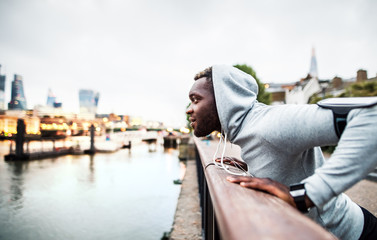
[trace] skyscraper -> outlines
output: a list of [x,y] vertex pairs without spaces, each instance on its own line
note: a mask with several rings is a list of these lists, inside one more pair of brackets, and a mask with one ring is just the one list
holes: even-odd
[[81,89],[79,92],[80,114],[81,113],[88,113],[95,114],[97,109],[99,97],[99,93],[92,90],[85,89]]
[[314,78],[318,78],[317,61],[316,62],[315,50],[313,46],[312,51],[311,62],[310,69],[310,73],[309,71],[310,76]]
[[11,97],[11,101],[8,104],[8,109],[11,110],[25,110],[27,109],[27,105],[25,97],[24,92],[22,77],[22,76],[15,74],[14,77],[14,81],[12,81]]
[[0,110],[5,110],[5,83],[6,77],[5,75],[1,75],[1,64],[0,66]]
[[56,98],[51,89],[49,89],[48,92],[47,102],[46,105],[50,107],[54,107],[54,103],[56,102]]
[[55,108],[60,108],[62,107],[62,103],[56,101],[56,97],[54,93],[53,93],[51,89],[49,89],[48,92],[47,100],[46,104],[48,107]]

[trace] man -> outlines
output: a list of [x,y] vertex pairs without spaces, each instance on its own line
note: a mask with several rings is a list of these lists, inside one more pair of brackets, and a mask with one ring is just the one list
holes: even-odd
[[[230,142],[240,146],[242,159],[247,163],[249,172],[256,178],[248,177],[228,176],[229,181],[238,183],[242,186],[266,191],[282,199],[297,208],[303,211],[310,209],[307,215],[328,230],[341,239],[377,239],[376,218],[366,210],[361,208],[342,193],[351,186],[363,178],[377,166],[377,106],[352,110],[347,117],[347,126],[340,139],[335,134],[332,111],[315,105],[290,105],[268,106],[257,101],[258,87],[256,81],[249,75],[233,67],[227,66],[214,66],[196,75],[195,82],[190,91],[189,96],[191,104],[187,110],[194,132],[197,137],[205,136],[216,130],[227,136]],[[329,160],[325,162],[319,146],[325,146],[338,144],[337,149]],[[297,189],[295,196],[291,195],[287,186],[292,185]]]

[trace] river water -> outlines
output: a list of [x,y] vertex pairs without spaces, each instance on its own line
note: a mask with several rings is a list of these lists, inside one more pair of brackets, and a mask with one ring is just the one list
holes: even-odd
[[173,180],[180,178],[184,174],[185,166],[179,161],[177,150],[164,150],[161,146],[154,152],[150,152],[147,145],[141,144],[133,146],[131,151],[123,149],[113,153],[98,153],[93,156],[85,155],[70,155],[56,158],[23,162],[4,162],[4,155],[8,153],[9,147],[9,142],[3,140],[0,144],[0,239],[12,240],[35,239],[43,240],[48,239],[160,239],[164,233],[171,230],[177,201],[180,190],[180,185],[174,185]]

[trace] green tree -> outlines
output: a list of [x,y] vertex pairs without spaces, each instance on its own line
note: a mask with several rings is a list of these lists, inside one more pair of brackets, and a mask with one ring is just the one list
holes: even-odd
[[309,99],[309,104],[315,104],[320,101],[327,98],[333,98],[334,96],[330,94],[325,96],[326,97],[323,97],[319,96],[323,94],[316,94],[312,95]]
[[369,82],[362,82],[354,83],[346,88],[344,92],[336,96],[331,95],[327,95],[323,98],[324,97],[320,97],[320,94],[315,94],[311,97],[309,102],[310,104],[314,104],[320,101],[321,100],[328,98],[337,97],[360,97],[377,96],[377,81],[373,81]]
[[[192,130],[192,128],[190,123],[191,123],[189,119],[190,115],[188,114],[186,114],[186,126],[191,132]],[[190,107],[191,103],[189,103],[186,108],[186,110]]]
[[253,69],[253,68],[245,64],[239,65],[241,64],[234,65],[234,67],[235,67],[246,73],[251,75],[256,81],[258,85],[259,90],[257,98],[258,101],[266,104],[270,104],[271,102],[271,94],[267,92],[266,91],[263,83],[261,83],[261,82],[256,75],[256,73]]
[[346,91],[338,96],[339,97],[360,97],[373,96],[377,96],[377,81],[372,81],[370,82],[363,82],[355,83],[346,88]]

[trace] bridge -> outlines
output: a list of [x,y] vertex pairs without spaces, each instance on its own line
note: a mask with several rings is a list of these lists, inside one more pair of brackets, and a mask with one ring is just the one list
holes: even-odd
[[163,137],[159,136],[159,135],[157,131],[127,131],[123,132],[117,132],[103,136],[97,137],[95,139],[95,145],[97,150],[101,151],[101,147],[102,149],[107,143],[107,145],[112,144],[114,149],[127,148],[131,148],[132,144],[143,142],[144,142],[148,143],[151,148],[151,144],[157,144],[157,142]]

